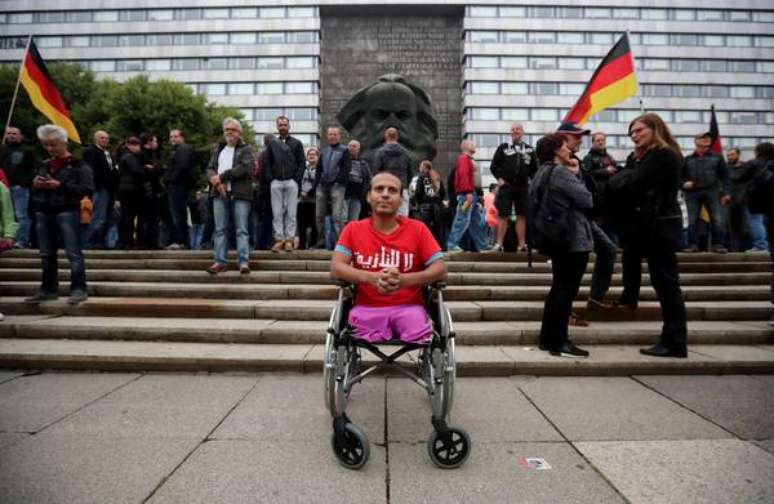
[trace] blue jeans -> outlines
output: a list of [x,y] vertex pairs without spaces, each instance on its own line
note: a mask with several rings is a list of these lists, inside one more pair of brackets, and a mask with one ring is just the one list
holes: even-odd
[[200,223],[198,224],[193,224],[191,229],[190,238],[190,249],[197,250],[201,247],[204,225]]
[[720,204],[720,192],[716,189],[698,189],[685,193],[689,222],[689,246],[698,246],[698,238],[696,231],[702,204],[706,206],[710,217],[712,245],[718,246],[724,244],[725,239],[723,211]]
[[769,242],[767,237],[763,214],[751,214],[745,205],[743,211],[749,224],[750,230],[750,236],[752,247],[759,250],[769,250]]
[[468,231],[474,245],[478,251],[483,251],[487,249],[488,242],[485,219],[481,211],[478,206],[478,196],[473,192],[473,197],[472,204],[465,210],[463,210],[463,205],[466,201],[466,194],[457,195],[457,206],[454,219],[448,240],[448,249],[450,250],[457,246],[465,232]]
[[346,200],[347,208],[347,215],[345,223],[358,220],[361,212],[361,208],[362,204],[360,198],[354,198]]
[[187,204],[188,190],[184,185],[172,184],[165,187],[166,191],[167,201],[171,224],[170,237],[170,243],[185,246],[188,241],[187,210]]
[[93,193],[93,200],[92,219],[86,230],[83,234],[81,242],[84,247],[100,246],[101,247],[105,245],[105,234],[106,230],[107,214],[111,202],[111,198],[106,188]]
[[228,197],[217,196],[213,198],[213,204],[215,223],[215,230],[213,238],[214,244],[214,261],[221,264],[227,264],[227,241],[226,230],[230,220],[233,216],[236,235],[237,257],[238,264],[249,263],[249,241],[248,224],[251,205],[251,201],[232,199]]
[[70,292],[81,291],[86,292],[86,284],[85,263],[80,244],[79,235],[80,217],[78,211],[72,211],[53,214],[48,214],[41,212],[36,212],[36,228],[42,263],[42,280],[40,292],[46,294],[58,294],[58,275],[57,254],[59,239],[62,239],[70,266]]
[[23,248],[27,247],[29,243],[30,221],[28,212],[29,196],[29,189],[21,186],[11,186],[10,191],[16,220],[19,226],[16,235],[16,245]]

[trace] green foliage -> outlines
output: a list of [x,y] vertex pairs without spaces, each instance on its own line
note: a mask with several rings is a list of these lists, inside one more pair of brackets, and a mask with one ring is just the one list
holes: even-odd
[[[142,74],[121,84],[112,80],[97,80],[92,72],[79,65],[59,63],[48,63],[48,68],[64,101],[71,111],[71,116],[85,146],[91,143],[94,132],[101,129],[107,131],[111,137],[111,145],[115,146],[123,138],[145,132],[153,132],[158,136],[162,151],[162,160],[169,153],[168,132],[173,129],[180,129],[185,132],[187,141],[197,149],[200,175],[209,157],[210,147],[222,137],[221,125],[223,118],[230,116],[243,121],[245,141],[254,144],[254,132],[238,109],[211,104],[202,96],[197,96],[186,84],[169,80],[152,81]],[[36,127],[50,121],[33,107],[23,87],[19,91],[11,123],[21,129],[27,143],[38,148],[35,135]],[[0,69],[0,111],[4,112],[3,121],[7,118],[19,69],[18,65],[2,65]]]

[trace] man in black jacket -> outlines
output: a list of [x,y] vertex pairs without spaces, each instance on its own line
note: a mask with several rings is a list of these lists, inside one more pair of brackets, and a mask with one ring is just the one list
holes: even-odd
[[347,214],[346,190],[351,166],[351,161],[348,149],[340,143],[341,139],[341,130],[336,127],[329,127],[327,131],[328,146],[324,148],[320,154],[315,174],[315,190],[316,205],[315,210],[318,241],[316,248],[325,249],[324,221],[326,216],[331,215],[333,230],[336,238],[331,242],[336,242],[346,222]]
[[169,213],[172,227],[170,237],[171,244],[166,248],[170,250],[178,250],[186,247],[188,240],[187,217],[186,211],[188,198],[188,190],[192,182],[195,158],[194,150],[191,145],[185,143],[184,133],[178,129],[170,130],[169,138],[173,151],[162,178],[165,188]]
[[43,147],[51,157],[41,164],[32,182],[34,207],[36,212],[36,227],[42,264],[42,280],[39,292],[25,301],[34,304],[58,298],[58,261],[57,254],[60,238],[63,243],[70,266],[70,297],[67,303],[75,305],[87,299],[85,263],[80,244],[80,205],[83,198],[92,194],[94,188],[92,177],[91,168],[83,162],[73,158],[67,147],[67,132],[58,125],[49,124],[38,127],[37,133]]
[[695,137],[695,152],[685,158],[682,171],[682,188],[685,193],[689,222],[688,247],[683,251],[690,252],[696,252],[698,248],[697,226],[702,205],[707,208],[711,220],[712,244],[712,251],[719,253],[726,253],[724,220],[722,207],[730,204],[731,199],[728,194],[729,180],[728,170],[723,157],[710,152],[711,138],[708,132]]
[[409,216],[409,198],[408,189],[413,178],[417,162],[411,155],[408,150],[399,143],[400,135],[399,130],[394,127],[390,127],[385,130],[384,136],[385,140],[385,144],[376,151],[373,162],[373,174],[383,171],[388,171],[393,174],[401,180],[403,191],[400,208],[397,215],[405,216]]
[[502,251],[512,209],[514,209],[517,217],[516,223],[517,245],[517,251],[526,250],[526,222],[529,178],[535,174],[538,168],[537,157],[533,147],[523,141],[524,131],[522,124],[516,123],[511,126],[512,141],[501,144],[494,153],[490,168],[493,176],[497,179],[498,187],[494,203],[498,212],[497,239],[492,251]]
[[283,115],[276,118],[276,126],[279,134],[271,143],[266,150],[264,171],[265,175],[270,184],[274,237],[275,241],[271,251],[292,250],[296,247],[298,193],[300,183],[305,167],[304,147],[301,141],[289,135],[289,119]]
[[16,220],[19,225],[16,236],[15,248],[24,248],[28,247],[31,225],[29,214],[30,187],[34,175],[36,162],[34,153],[22,145],[23,136],[19,128],[11,126],[6,129],[4,144],[0,152],[0,166],[5,172],[10,184],[10,191]]
[[109,140],[109,133],[100,130],[94,133],[94,144],[85,148],[83,152],[83,161],[92,168],[94,186],[92,219],[82,238],[82,243],[85,248],[105,248],[105,236],[108,213],[112,207],[115,197],[116,186],[118,179],[118,164],[113,158],[108,148]]

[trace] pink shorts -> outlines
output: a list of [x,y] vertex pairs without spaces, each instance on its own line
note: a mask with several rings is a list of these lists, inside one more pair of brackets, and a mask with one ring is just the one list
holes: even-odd
[[432,328],[424,307],[420,305],[401,305],[386,307],[379,307],[356,305],[351,310],[349,316],[349,324],[354,328],[356,337],[371,343],[387,342],[393,339],[398,339],[404,342],[417,343],[422,343],[430,339],[432,332]]

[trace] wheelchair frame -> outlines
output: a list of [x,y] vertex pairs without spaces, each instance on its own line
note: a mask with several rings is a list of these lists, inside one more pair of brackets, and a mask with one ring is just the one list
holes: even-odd
[[[426,390],[430,398],[432,414],[431,420],[434,430],[428,442],[428,453],[435,464],[442,468],[455,468],[463,464],[469,455],[470,441],[468,434],[461,428],[448,426],[447,419],[453,405],[454,384],[456,379],[455,336],[451,316],[443,301],[444,283],[438,282],[424,288],[425,307],[433,323],[433,333],[430,341],[422,344],[391,341],[377,345],[355,338],[346,322],[355,297],[355,286],[339,281],[338,299],[330,317],[326,337],[323,374],[326,406],[334,419],[333,426],[332,447],[341,464],[349,468],[358,469],[364,465],[369,455],[368,437],[347,417],[346,410],[350,392],[353,386],[378,370],[387,369],[394,370],[410,379]],[[398,359],[415,350],[419,351],[415,372],[406,368]],[[364,369],[361,356],[363,349],[379,358],[378,362]],[[393,352],[384,352],[378,346],[399,347]]]

